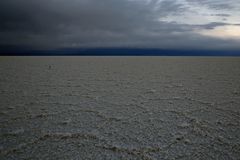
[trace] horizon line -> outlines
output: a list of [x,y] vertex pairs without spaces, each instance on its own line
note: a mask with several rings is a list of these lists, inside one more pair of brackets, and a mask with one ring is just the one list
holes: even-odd
[[123,48],[117,47],[107,48],[101,47],[103,48],[99,48],[95,47],[97,48],[72,48],[50,49],[39,49],[9,48],[0,48],[0,56],[240,56],[240,50],[223,50],[191,49],[170,49],[148,48]]

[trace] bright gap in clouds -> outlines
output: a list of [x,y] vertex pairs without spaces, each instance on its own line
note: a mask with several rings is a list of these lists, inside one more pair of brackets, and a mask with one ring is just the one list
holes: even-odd
[[203,30],[199,31],[196,31],[200,34],[206,36],[214,37],[218,38],[227,39],[239,39],[240,41],[240,26],[232,25],[229,25],[225,26],[220,26],[210,30],[208,29]]

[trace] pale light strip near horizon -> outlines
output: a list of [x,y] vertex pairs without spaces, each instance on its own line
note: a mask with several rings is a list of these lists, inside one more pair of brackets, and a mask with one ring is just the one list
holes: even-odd
[[136,47],[149,48],[172,49],[221,49],[225,50],[240,49],[240,0],[138,0],[62,0],[43,0],[39,1],[33,0],[0,0],[0,47],[11,46],[42,49],[61,48],[103,47]]

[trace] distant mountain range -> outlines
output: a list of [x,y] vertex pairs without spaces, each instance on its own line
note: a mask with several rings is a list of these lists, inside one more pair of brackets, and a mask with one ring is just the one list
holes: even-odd
[[240,56],[240,50],[168,50],[164,49],[148,48],[82,48],[74,49],[70,48],[46,50],[37,50],[31,49],[17,48],[5,47],[1,48],[0,46],[0,55],[3,56]]

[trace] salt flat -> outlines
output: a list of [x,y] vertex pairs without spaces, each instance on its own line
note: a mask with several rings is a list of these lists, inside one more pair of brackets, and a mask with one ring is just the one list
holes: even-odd
[[0,57],[0,144],[0,159],[192,159],[216,159],[221,160],[230,159],[237,160],[240,156],[240,58],[232,57],[225,58],[215,57]]

